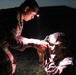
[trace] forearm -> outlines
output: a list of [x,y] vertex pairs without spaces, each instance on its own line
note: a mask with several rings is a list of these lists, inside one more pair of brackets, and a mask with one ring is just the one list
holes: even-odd
[[45,50],[45,48],[47,45],[47,43],[42,41],[42,40],[30,38],[30,39],[24,37],[20,37],[19,39],[20,43],[21,41],[22,43],[26,48],[31,47],[32,47],[38,50],[43,50],[41,49]]
[[21,37],[11,38],[11,41],[9,43],[11,48],[21,51],[23,51],[27,48],[32,47],[34,47],[35,44],[39,44],[37,43],[35,43],[34,40],[29,39],[19,36]]
[[44,44],[41,40],[35,39],[30,38],[30,39],[24,37],[18,36],[20,37],[10,37],[12,38],[8,39],[9,41],[8,40],[9,43],[11,48],[21,51],[23,51],[27,48],[31,47],[35,48],[39,50],[44,50],[45,48],[45,44],[44,46],[45,42]]
[[19,35],[18,37],[16,33],[17,32],[12,32],[8,33],[8,38],[7,36],[6,40],[9,44],[10,47],[17,50],[24,51],[26,48],[31,47],[36,48],[38,50],[45,50],[46,46],[47,48],[47,43],[45,41],[37,39],[30,38],[30,39],[23,37]]
[[63,70],[68,68],[68,66],[72,66],[73,64],[73,58],[71,57],[67,57],[65,58],[61,61],[60,62],[57,68],[59,69],[59,73],[60,75],[63,71]]
[[66,67],[63,66],[61,66],[59,65],[60,66],[55,65],[55,64],[52,58],[49,58],[49,63],[46,59],[45,64],[45,72],[52,75],[59,75],[64,71],[62,70]]
[[10,47],[17,50],[24,51],[26,48],[31,47],[38,49],[38,50],[42,50],[42,45],[43,47],[44,48],[45,48],[44,44],[41,40],[37,39],[30,38],[30,39],[23,37],[22,38],[19,34],[18,36],[18,33],[16,29],[14,29],[8,33],[7,36],[6,41],[8,42]]
[[73,62],[72,57],[67,57],[65,58],[61,61],[60,62],[58,66],[56,65],[55,64],[53,60],[51,62],[51,58],[49,63],[46,63],[45,71],[48,73],[52,74],[53,75],[57,75],[55,74],[61,75],[65,72],[63,71],[67,71],[63,69],[70,69],[68,67],[69,65],[69,67],[73,65]]

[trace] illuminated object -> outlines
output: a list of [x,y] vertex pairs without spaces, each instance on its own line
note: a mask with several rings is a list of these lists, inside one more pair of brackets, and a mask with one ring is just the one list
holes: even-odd
[[39,17],[41,15],[38,14],[35,16]]

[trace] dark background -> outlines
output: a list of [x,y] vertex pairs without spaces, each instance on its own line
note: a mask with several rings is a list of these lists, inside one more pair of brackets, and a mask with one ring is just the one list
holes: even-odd
[[[31,20],[32,21],[26,22],[24,24],[24,28],[22,33],[22,37],[23,36],[27,38],[32,38],[39,39],[43,40],[46,36],[51,34],[55,32],[63,32],[69,37],[70,43],[70,49],[69,51],[72,56],[75,57],[76,53],[75,42],[76,44],[76,26],[75,28],[76,22],[76,9],[65,6],[55,6],[51,7],[40,7],[40,9],[38,13],[40,15],[39,17],[35,16],[35,19]],[[13,51],[13,54],[16,59],[17,63],[17,66],[16,75],[40,75],[36,73],[39,71],[38,70],[38,55],[36,51],[37,50],[33,48],[29,48],[27,49],[23,52]],[[42,75],[44,75],[43,73]]]

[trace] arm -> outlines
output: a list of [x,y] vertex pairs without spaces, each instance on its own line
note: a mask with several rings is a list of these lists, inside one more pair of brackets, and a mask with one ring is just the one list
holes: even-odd
[[66,67],[67,69],[67,66],[72,65],[73,65],[73,58],[71,57],[67,57],[63,59],[59,64],[57,68],[59,69],[59,74],[61,74]]
[[30,38],[30,39],[24,37],[18,36],[17,37],[15,33],[10,33],[8,36],[7,41],[9,44],[11,48],[21,51],[23,51],[27,48],[29,47],[33,47],[37,49],[38,50],[44,50],[46,46],[45,43],[44,44],[41,40],[35,39]]
[[59,75],[63,73],[64,69],[69,68],[67,66],[73,65],[73,61],[72,57],[67,57],[65,58],[61,61],[60,62],[58,66],[57,67],[52,59],[48,59],[51,61],[48,63],[46,61],[46,65],[45,68],[46,73],[49,73],[53,75],[58,74]]

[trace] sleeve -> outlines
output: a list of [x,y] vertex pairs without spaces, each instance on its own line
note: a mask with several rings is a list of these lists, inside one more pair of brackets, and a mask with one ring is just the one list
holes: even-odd
[[13,33],[12,31],[8,33],[6,41],[8,42],[10,47],[17,50],[23,51],[25,49],[23,44],[24,43],[20,41],[19,38],[20,37],[22,36],[16,36],[15,28]]
[[8,42],[10,47],[13,49],[21,51],[24,51],[26,47],[22,40],[19,38],[21,38],[21,34],[18,32],[22,32],[19,30],[16,29],[18,28],[13,28],[7,35],[6,41]]
[[59,74],[61,74],[65,68],[66,68],[71,65],[72,67],[73,63],[73,57],[67,57],[63,59],[59,64],[57,68],[59,69]]
[[22,51],[23,51],[27,48],[29,47],[33,47],[37,49],[41,49],[41,50],[45,48],[45,46],[42,41],[38,39],[34,39],[30,38],[30,39],[20,36],[16,36],[15,30],[14,32],[10,32],[8,35],[7,42],[8,42],[10,47],[17,50]]
[[60,62],[58,66],[56,66],[54,62],[50,57],[49,61],[50,59],[50,62],[45,64],[45,69],[46,73],[54,75],[60,75],[65,71],[63,70],[69,67],[67,66],[72,66],[73,64],[73,58],[71,57],[67,57],[65,58],[61,61]]
[[45,60],[44,67],[46,73],[50,75],[53,75],[58,74],[59,71],[52,58],[49,58],[49,62],[46,61],[48,60]]

